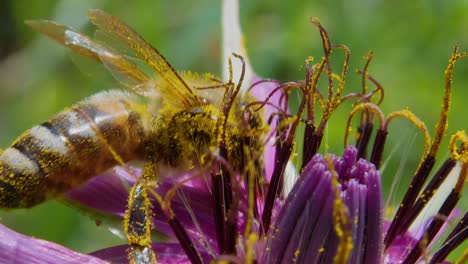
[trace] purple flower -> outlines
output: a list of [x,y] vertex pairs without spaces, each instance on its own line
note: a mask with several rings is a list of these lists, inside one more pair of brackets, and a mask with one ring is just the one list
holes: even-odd
[[[253,104],[262,109],[263,120],[271,125],[262,150],[250,149],[262,159],[246,159],[244,168],[230,175],[231,179],[218,186],[219,176],[198,170],[181,172],[172,170],[166,170],[152,198],[153,228],[165,237],[151,244],[159,263],[208,263],[213,260],[240,263],[413,263],[421,262],[440,263],[467,238],[466,212],[449,234],[444,236],[448,223],[457,219],[455,206],[460,198],[468,172],[468,138],[464,132],[457,132],[450,140],[450,156],[428,181],[436,160],[442,139],[446,131],[453,68],[456,60],[467,55],[454,51],[446,71],[446,85],[440,120],[432,141],[424,123],[408,110],[396,111],[385,117],[378,107],[383,98],[383,88],[367,71],[372,54],[368,55],[362,74],[364,84],[361,92],[343,95],[348,66],[349,50],[343,45],[331,45],[327,33],[318,21],[311,19],[311,23],[318,28],[323,41],[324,57],[317,65],[306,60],[304,81],[283,83],[259,78],[254,74],[242,45],[238,14],[237,0],[225,0],[223,4],[224,54],[226,58],[233,52],[243,56],[245,63],[244,86],[239,94],[253,96],[257,101]],[[395,216],[385,221],[381,177],[392,177],[392,171],[379,171],[390,122],[397,117],[405,117],[425,134],[426,146],[419,166]],[[18,234],[0,225],[0,262],[83,263],[127,263],[128,246],[124,245],[100,250],[87,255],[75,252],[58,245]],[[64,197],[73,205],[93,213],[98,219],[110,217],[122,219],[126,209],[129,189],[136,181],[142,170],[137,167],[116,167],[67,193]],[[341,158],[320,149],[325,126],[335,110],[344,102],[355,98],[355,106],[348,119],[361,114],[355,146],[346,146]],[[333,73],[330,52],[343,50],[346,54],[342,73]],[[289,91],[296,88],[302,95],[299,109],[294,113],[287,109]],[[303,137],[304,144],[300,154],[299,174],[292,163],[296,136]],[[318,89],[320,77],[329,83],[325,91]],[[446,192],[442,186],[447,179],[455,180]],[[252,163],[261,160],[260,171],[251,170]],[[233,74],[241,73],[242,65],[234,65]],[[369,91],[365,81],[370,81],[377,87]],[[422,211],[438,202],[436,211]],[[376,127],[374,119],[380,120],[373,141],[371,136]],[[298,127],[302,124],[305,128],[303,134],[298,135]],[[226,66],[224,78],[228,80],[229,70]]]
[[362,159],[357,160],[357,149],[353,147],[348,147],[341,158],[316,154],[304,169],[302,175],[292,189],[275,221],[267,238],[267,247],[261,258],[261,263],[286,263],[294,260],[299,263],[330,263],[339,258],[344,260],[348,259],[348,263],[381,263],[383,234],[382,230],[383,220],[383,207],[380,174],[374,165]]

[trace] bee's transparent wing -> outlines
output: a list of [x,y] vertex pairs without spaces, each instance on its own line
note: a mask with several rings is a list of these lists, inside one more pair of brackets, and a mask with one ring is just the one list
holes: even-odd
[[[191,106],[199,103],[199,99],[188,85],[175,70],[159,52],[145,40],[134,31],[126,24],[115,17],[101,10],[91,10],[88,14],[90,21],[97,26],[96,36],[98,39],[100,34],[105,43],[125,55],[134,56],[141,60],[158,74],[158,79],[165,83],[157,87],[164,96],[171,98],[186,106]],[[112,41],[107,41],[107,39],[112,39]]]
[[69,30],[72,31],[76,31],[68,26],[57,23],[53,21],[47,20],[27,20],[25,23],[30,26],[34,29],[44,34],[55,41],[82,55],[86,56],[99,62],[99,56],[92,50],[87,47],[82,47],[78,45],[68,44],[65,39],[65,31]]
[[127,87],[138,93],[145,93],[148,88],[147,85],[151,79],[134,64],[117,51],[98,42],[93,40],[68,26],[47,20],[35,20],[25,22],[33,28],[46,35],[57,42],[75,52],[95,60],[104,64],[114,77],[114,78]]

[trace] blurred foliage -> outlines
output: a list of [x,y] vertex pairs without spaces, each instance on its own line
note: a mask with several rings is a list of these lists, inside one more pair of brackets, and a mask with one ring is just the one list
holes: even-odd
[[[319,60],[323,54],[319,34],[308,21],[309,16],[319,18],[335,44],[345,44],[352,50],[347,92],[360,90],[361,78],[353,71],[364,66],[363,56],[370,50],[375,51],[369,72],[387,89],[382,109],[387,112],[408,107],[424,120],[432,133],[438,116],[443,93],[444,71],[454,45],[459,45],[461,51],[468,51],[468,2],[463,0],[447,1],[382,1],[360,0],[307,1],[241,1],[241,21],[251,62],[258,75],[283,81],[304,79],[303,62],[309,55]],[[62,0],[27,1],[23,0],[3,0],[0,4],[0,143],[5,148],[22,132],[75,102],[98,91],[119,86],[104,69],[78,58],[26,26],[23,21],[29,19],[47,18],[90,32],[86,19],[86,9],[101,8],[126,21],[151,43],[156,46],[177,69],[189,69],[194,71],[220,73],[221,65],[220,52],[220,2],[207,0],[191,1],[186,0],[166,1],[137,0],[131,3],[121,0],[86,0],[82,1]],[[70,208],[56,202],[50,202],[32,209],[1,213],[1,221],[21,232],[51,240],[81,251],[89,251],[123,242]],[[405,189],[422,153],[422,135],[406,121],[397,121],[391,128],[386,151],[392,157],[383,173],[386,196],[394,177],[403,177],[399,190]],[[464,106],[468,97],[468,61],[462,60],[457,65],[454,77],[453,97],[448,134],[463,129],[468,130]],[[339,109],[328,128],[325,146],[332,152],[342,151],[344,126],[350,106]],[[396,191],[390,204],[397,205],[402,192]],[[440,151],[439,162],[447,157],[446,143]],[[466,212],[467,202],[465,197],[461,203]],[[341,55],[335,51],[338,61]]]

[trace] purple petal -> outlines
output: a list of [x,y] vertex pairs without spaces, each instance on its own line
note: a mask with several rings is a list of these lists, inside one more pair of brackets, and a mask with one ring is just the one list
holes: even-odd
[[[333,212],[333,207],[334,195],[331,195],[331,189],[329,184],[327,188],[322,189],[329,189],[321,194],[320,195],[318,187],[316,192],[309,203],[309,208],[308,210],[309,218],[313,217],[317,218],[316,222],[310,228],[314,230],[310,233],[312,237],[321,238],[325,238],[327,234],[332,232],[332,225],[329,225],[333,220],[332,216]],[[317,261],[320,256],[320,248],[324,247],[326,249],[331,251],[329,247],[324,246],[325,239],[309,239],[308,245],[299,263],[313,263]],[[320,212],[313,212],[313,207],[320,208]],[[330,184],[330,178],[332,177],[327,177],[326,181]],[[308,224],[304,225],[307,229]],[[319,202],[318,205],[315,201]],[[323,201],[319,201],[320,198]],[[309,221],[312,223],[314,221]]]
[[360,184],[357,181],[353,180],[348,184],[348,188],[345,192],[344,196],[345,196],[344,200],[348,208],[348,210],[350,215],[349,219],[354,222],[351,227],[353,240],[353,249],[349,259],[349,263],[362,263],[365,248],[364,247],[366,225],[365,227],[366,207],[367,187]]
[[110,170],[103,174],[93,178],[84,184],[67,192],[65,198],[82,206],[88,207],[101,212],[115,216],[122,217],[126,209],[128,194],[130,186],[134,184],[135,180],[127,178],[125,178],[125,174],[121,174],[117,175],[116,171]]
[[364,174],[367,188],[368,188],[367,196],[366,227],[366,246],[365,263],[379,263],[382,261],[383,247],[383,197],[380,173],[372,167],[368,172]]
[[401,236],[397,236],[394,241],[390,247],[386,252],[385,256],[384,263],[389,264],[397,264],[402,262],[406,257],[410,251],[413,246],[417,243],[417,239],[408,235],[403,235]]
[[95,264],[103,264],[108,262],[92,256],[76,252],[72,250],[54,243],[43,240],[30,237],[17,233],[0,224],[0,263],[29,263],[72,264],[80,264],[84,263]]
[[[129,189],[135,182],[134,177],[121,167],[117,167],[102,175],[95,177],[83,185],[68,192],[66,196],[71,202],[107,214],[123,218],[126,209]],[[211,204],[206,202],[211,200],[211,195],[207,189],[203,187],[207,183],[199,183],[205,180],[197,180],[198,182],[190,182],[186,185],[182,186],[174,197],[171,203],[171,207],[177,217],[190,234],[195,241],[201,241],[210,246],[215,247],[216,243],[214,241],[215,235],[213,215]],[[154,201],[153,206],[154,217],[153,221],[155,229],[171,237],[175,238],[171,228],[167,222],[167,219],[159,204]],[[176,176],[172,177],[165,177],[156,192],[162,196],[171,189],[177,180]],[[137,176],[141,173],[137,169],[133,168]]]
[[[191,263],[187,256],[179,244],[173,243],[152,243],[152,248],[156,255],[158,263],[162,264],[169,263],[167,264],[178,263],[187,263],[187,264]],[[128,250],[129,246],[125,245],[121,245],[97,251],[89,254],[106,260],[116,264],[127,264],[128,262],[127,255],[128,257]],[[205,252],[201,252],[201,256],[205,263],[209,263],[212,258]]]
[[267,243],[267,250],[263,258],[267,264],[271,260],[282,259],[285,250],[289,242],[296,223],[301,214],[304,210],[309,196],[315,191],[319,181],[326,178],[322,176],[326,170],[326,161],[320,156],[316,154],[305,169],[303,174],[293,188],[286,200],[282,209],[278,215],[275,222],[270,230],[269,239]]

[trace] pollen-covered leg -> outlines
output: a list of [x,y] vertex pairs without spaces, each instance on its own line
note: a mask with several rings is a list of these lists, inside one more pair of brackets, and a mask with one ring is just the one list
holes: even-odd
[[127,210],[125,214],[124,224],[124,228],[130,246],[128,258],[130,263],[134,264],[153,263],[157,263],[155,255],[151,247],[151,220],[152,216],[151,211],[151,206],[147,192],[147,183],[143,181],[135,183],[130,192]]

